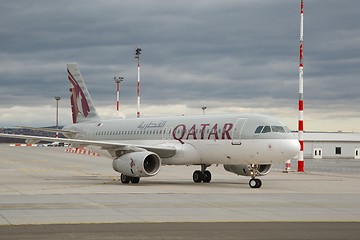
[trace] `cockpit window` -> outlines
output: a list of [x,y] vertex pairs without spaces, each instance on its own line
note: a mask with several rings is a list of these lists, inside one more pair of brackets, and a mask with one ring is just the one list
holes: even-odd
[[257,134],[261,133],[261,131],[263,128],[263,126],[258,126],[255,131],[255,134]]
[[270,126],[265,126],[262,131],[262,133],[266,133],[271,132],[271,130]]
[[290,133],[290,131],[288,127],[286,126],[284,126],[284,129],[286,133]]
[[281,126],[271,126],[272,132],[277,132],[284,133],[285,131],[283,127]]
[[283,133],[288,133],[291,131],[285,126],[258,126],[255,131],[255,134],[266,133],[272,132]]

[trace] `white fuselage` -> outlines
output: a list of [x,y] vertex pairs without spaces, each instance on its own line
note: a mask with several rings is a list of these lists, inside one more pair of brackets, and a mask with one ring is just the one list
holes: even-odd
[[[219,164],[269,164],[276,163],[287,160],[297,155],[299,150],[299,142],[292,133],[291,134],[282,123],[275,119],[265,115],[253,114],[235,114],[231,115],[222,115],[212,116],[208,115],[183,117],[145,118],[102,120],[95,122],[87,122],[74,124],[66,127],[63,129],[73,130],[77,132],[76,139],[113,142],[119,142],[130,145],[171,146],[176,148],[176,153],[172,156],[161,157],[162,165],[185,165],[202,164],[206,165]],[[103,150],[99,148],[93,147],[94,150],[105,156],[112,157],[107,150]],[[257,132],[255,131],[263,125],[263,131]]]

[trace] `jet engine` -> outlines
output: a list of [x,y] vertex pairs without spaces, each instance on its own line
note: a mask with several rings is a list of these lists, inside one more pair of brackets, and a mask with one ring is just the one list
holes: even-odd
[[156,154],[148,151],[144,151],[142,152],[134,152],[126,154],[116,159],[114,159],[112,165],[114,170],[127,176],[134,177],[150,177],[155,175],[159,172],[161,165],[161,161],[160,157]]
[[[245,176],[251,176],[251,166],[249,165],[224,165],[224,169],[229,172],[236,173],[234,174]],[[259,176],[263,176],[269,173],[270,172],[271,164],[259,164],[261,165],[257,165],[257,171],[256,175]]]

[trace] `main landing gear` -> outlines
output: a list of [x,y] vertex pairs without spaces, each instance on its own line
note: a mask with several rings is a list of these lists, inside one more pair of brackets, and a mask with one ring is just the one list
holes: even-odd
[[139,183],[140,179],[139,177],[132,177],[122,174],[121,173],[120,180],[123,184],[127,184],[131,182],[131,183],[135,184]]
[[209,183],[211,180],[211,172],[205,169],[210,165],[201,165],[201,170],[198,170],[194,171],[193,176],[193,181],[197,183],[203,182],[205,183]]
[[250,172],[251,176],[251,180],[249,182],[249,186],[252,188],[260,188],[262,186],[262,182],[261,180],[256,178],[257,175],[259,175],[258,170],[258,166],[254,164],[251,164],[249,167]]

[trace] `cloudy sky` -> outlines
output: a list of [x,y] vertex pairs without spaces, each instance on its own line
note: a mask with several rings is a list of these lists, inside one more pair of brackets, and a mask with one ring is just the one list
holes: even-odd
[[[258,112],[278,117],[292,129],[297,129],[298,106],[299,27],[300,23],[299,6],[300,0],[221,0],[183,0],[179,1],[153,0],[86,0],[81,1],[63,0],[54,1],[44,0],[1,0],[0,8],[0,128],[19,125],[46,126],[55,124],[55,95],[61,96],[60,107],[60,125],[71,123],[69,96],[69,85],[67,81],[66,64],[76,62],[79,66],[98,110],[104,119],[117,117],[115,110],[115,90],[114,75],[126,78],[121,87],[121,116],[136,117],[136,96],[137,64],[134,55],[136,47],[142,48],[141,63],[141,116],[184,115],[202,114],[201,107],[207,106],[206,114],[250,112]],[[304,76],[305,130],[339,131],[360,131],[360,0],[305,0],[304,61]]]

